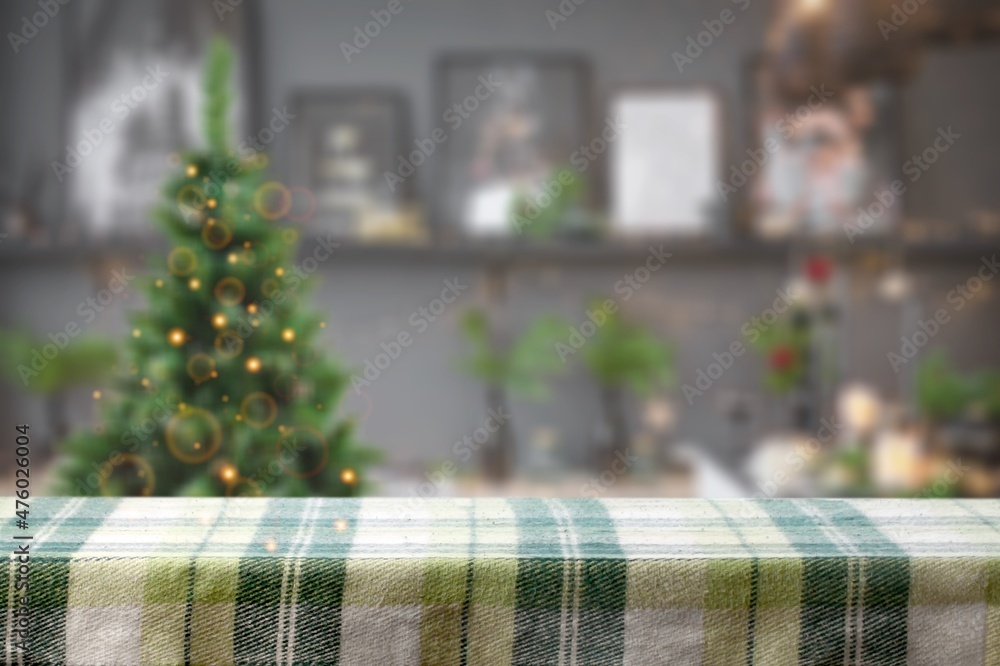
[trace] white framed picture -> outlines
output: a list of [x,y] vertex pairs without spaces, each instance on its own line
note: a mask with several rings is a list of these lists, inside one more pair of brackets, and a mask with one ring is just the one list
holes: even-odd
[[721,170],[722,147],[721,110],[718,97],[711,89],[679,88],[626,91],[616,95],[611,104],[610,115],[622,128],[620,136],[609,144],[611,217],[615,233],[619,235],[696,235],[710,232],[722,204],[716,186]]

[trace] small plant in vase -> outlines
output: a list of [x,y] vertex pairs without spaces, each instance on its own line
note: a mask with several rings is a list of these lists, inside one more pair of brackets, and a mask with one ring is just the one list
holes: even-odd
[[[485,383],[487,407],[508,413],[508,394],[532,400],[545,400],[549,394],[545,378],[563,371],[564,365],[554,350],[556,342],[563,336],[564,325],[554,317],[542,317],[534,322],[506,349],[501,349],[491,332],[489,317],[481,310],[469,310],[462,318],[460,328],[470,348],[470,354],[461,360],[463,371]],[[515,465],[515,445],[511,422],[505,421],[499,424],[492,441],[482,449],[484,474],[493,481],[504,481],[512,475]]]
[[595,303],[589,311],[605,313],[606,319],[581,350],[583,363],[599,386],[605,431],[609,440],[599,455],[602,468],[612,463],[618,454],[627,455],[631,440],[626,409],[626,395],[629,391],[643,397],[647,396],[655,389],[669,386],[674,379],[673,350],[642,326],[625,320],[617,311],[609,312],[599,303]]

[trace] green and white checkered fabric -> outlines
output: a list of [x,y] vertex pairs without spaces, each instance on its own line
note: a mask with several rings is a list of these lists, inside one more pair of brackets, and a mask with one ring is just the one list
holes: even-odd
[[[3,574],[5,655],[9,664],[121,664],[602,665],[855,664],[1000,665],[1000,501],[918,500],[842,500],[460,499],[412,501],[403,499],[54,499],[32,500],[28,647],[15,650],[18,565],[13,558]],[[13,519],[4,525],[4,537],[14,551],[16,530]]]

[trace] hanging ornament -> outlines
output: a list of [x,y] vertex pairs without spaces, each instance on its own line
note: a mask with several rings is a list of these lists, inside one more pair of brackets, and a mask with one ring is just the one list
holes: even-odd
[[190,357],[186,365],[187,372],[192,379],[199,384],[213,377],[216,367],[215,359],[204,353],[196,353]]
[[179,409],[178,413],[171,417],[166,426],[166,436],[167,446],[172,455],[180,461],[190,464],[197,464],[205,462],[213,457],[220,448],[222,436],[221,426],[211,413],[201,408],[186,406]]
[[261,216],[270,221],[278,220],[286,216],[292,206],[292,196],[289,190],[281,183],[274,181],[269,181],[260,186],[254,194],[253,200],[255,209]]
[[234,331],[228,330],[217,335],[214,342],[214,348],[219,356],[224,359],[230,359],[234,358],[242,353],[244,345],[243,338]]
[[267,278],[261,284],[261,290],[264,295],[269,298],[273,296],[280,288],[278,281],[272,278]]
[[230,276],[222,279],[217,283],[214,289],[214,295],[223,305],[236,305],[240,303],[245,296],[246,292],[244,285],[238,278]]
[[232,226],[224,221],[211,219],[203,226],[201,235],[203,243],[212,250],[221,250],[228,246],[232,240],[233,234]]
[[179,277],[185,277],[190,275],[197,269],[197,257],[193,250],[184,246],[176,248],[169,253],[167,260],[167,265],[172,274]]
[[243,421],[253,428],[262,429],[272,424],[277,415],[277,406],[274,399],[267,392],[259,391],[247,395],[242,402],[240,412]]

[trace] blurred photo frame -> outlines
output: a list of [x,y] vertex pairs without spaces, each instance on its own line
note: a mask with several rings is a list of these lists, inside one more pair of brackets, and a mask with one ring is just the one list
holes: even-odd
[[876,194],[887,191],[901,178],[901,94],[898,83],[876,80],[856,84],[836,90],[824,85],[813,85],[807,98],[790,100],[781,96],[766,58],[759,55],[747,61],[744,86],[747,94],[747,162],[734,166],[724,176],[727,192],[739,191],[747,205],[750,231],[761,238],[778,239],[795,236],[852,238],[858,232],[875,237],[898,234],[903,212],[902,197],[894,195],[894,204],[883,207]]
[[[212,4],[194,0],[103,0],[67,5],[63,28],[65,90],[63,143],[81,155],[102,126],[100,141],[85,158],[87,166],[59,176],[64,217],[76,227],[60,230],[66,240],[77,236],[146,236],[149,210],[158,201],[160,184],[168,171],[178,166],[178,151],[202,144],[202,78],[206,49],[215,37],[224,37],[236,51],[235,67],[239,83],[234,88],[234,122],[236,143],[266,127],[267,119],[260,116],[263,81],[261,65],[260,8],[258,0],[248,0],[229,8],[222,23]],[[156,40],[146,39],[142,28],[152,16],[160,16],[161,32]],[[67,165],[73,157],[68,149],[63,157]]]
[[396,216],[413,201],[413,180],[407,172],[399,175],[398,160],[407,150],[411,135],[410,105],[405,93],[395,88],[346,87],[298,91],[293,95],[290,105],[296,117],[289,154],[289,183],[294,186],[307,188],[314,198],[315,210],[309,225],[317,232],[332,233],[345,238],[358,238],[367,220],[380,216]]
[[515,234],[514,216],[517,202],[541,193],[545,185],[569,167],[572,156],[586,142],[590,126],[591,90],[591,67],[588,60],[576,54],[513,52],[448,53],[438,59],[435,69],[437,103],[433,122],[443,133],[442,158],[438,164],[438,214],[449,235],[468,237],[501,237]]
[[716,188],[720,176],[724,145],[721,98],[716,91],[706,86],[672,86],[666,87],[625,89],[614,94],[609,105],[609,117],[621,126],[621,135],[608,143],[610,156],[608,168],[610,207],[613,234],[624,237],[662,236],[667,235],[704,236],[715,231],[723,207]]

